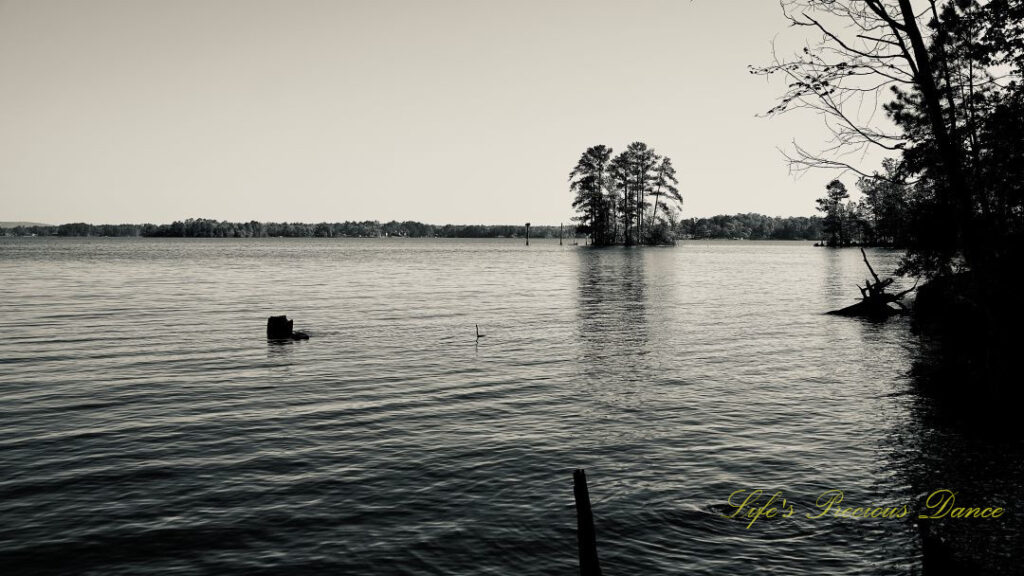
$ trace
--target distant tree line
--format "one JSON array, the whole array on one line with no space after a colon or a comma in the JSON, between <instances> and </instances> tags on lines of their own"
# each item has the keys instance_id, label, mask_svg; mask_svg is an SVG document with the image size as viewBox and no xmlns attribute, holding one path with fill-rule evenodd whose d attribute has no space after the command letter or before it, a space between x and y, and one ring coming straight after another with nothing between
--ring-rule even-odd
<instances>
[{"instance_id":1,"label":"distant tree line","mask_svg":"<svg viewBox=\"0 0 1024 576\"><path fill-rule=\"evenodd\" d=\"M371 238L375 237L444 238L512 238L525 236L525 227L514 225L434 225L412 221L383 223L376 221L329 223L277 223L253 221L240 223L207 219L189 219L168 224L128 224L98 225L83 223L72 223L55 226L30 226L0 227L0 236L131 237L243 238L264 237L348 237ZM822 217L771 217L754 213L683 219L676 222L671 232L675 237L704 239L793 240L818 240L822 238ZM531 226L530 233L531 238L558 238L559 226ZM567 238L577 235L572 226L566 226L562 235Z\"/></svg>"},{"instance_id":2,"label":"distant tree line","mask_svg":"<svg viewBox=\"0 0 1024 576\"><path fill-rule=\"evenodd\" d=\"M10 228L0 228L0 235L15 236L40 236L103 237L176 237L199 238L308 237L357 237L361 238L384 237L493 238L525 236L525 227L514 225L435 225L412 221L383 223L376 221L322 223L231 222L200 218L174 222L170 224L132 224L98 225L83 223L72 223L55 226L18 226ZM559 226L531 226L530 236L537 238L558 238ZM565 229L566 236L571 235L571 226Z\"/></svg>"},{"instance_id":3,"label":"distant tree line","mask_svg":"<svg viewBox=\"0 0 1024 576\"><path fill-rule=\"evenodd\" d=\"M685 238L710 239L782 240L819 240L822 236L822 218L814 216L810 217L772 217L753 213L730 215L720 215L707 218L693 218L680 220L675 227L677 237Z\"/></svg>"}]
</instances>

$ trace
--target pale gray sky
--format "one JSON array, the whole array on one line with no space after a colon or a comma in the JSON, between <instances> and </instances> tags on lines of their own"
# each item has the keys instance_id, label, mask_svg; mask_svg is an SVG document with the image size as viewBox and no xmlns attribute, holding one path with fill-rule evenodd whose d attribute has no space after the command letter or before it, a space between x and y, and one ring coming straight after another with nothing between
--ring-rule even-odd
<instances>
[{"instance_id":1,"label":"pale gray sky","mask_svg":"<svg viewBox=\"0 0 1024 576\"><path fill-rule=\"evenodd\" d=\"M814 149L825 138L819 119L800 115L768 120L754 116L770 108L781 89L747 73L747 65L767 63L773 36L789 34L776 2L767 0L581 0L577 1L337 0L0 0L0 220L119 222L165 222L194 216L234 220L314 221L411 219L434 223L559 223L571 215L567 175L586 146L603 143L617 150L638 139L673 158L679 172L687 217L753 211L776 215L809 215L830 174L816 172L794 181L777 150L796 139Z\"/></svg>"}]
</instances>

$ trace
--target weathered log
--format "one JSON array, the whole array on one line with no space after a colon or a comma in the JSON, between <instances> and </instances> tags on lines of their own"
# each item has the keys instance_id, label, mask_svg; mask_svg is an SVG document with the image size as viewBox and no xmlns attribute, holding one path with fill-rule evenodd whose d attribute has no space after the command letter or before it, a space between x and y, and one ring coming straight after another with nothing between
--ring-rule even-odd
<instances>
[{"instance_id":1,"label":"weathered log","mask_svg":"<svg viewBox=\"0 0 1024 576\"><path fill-rule=\"evenodd\" d=\"M879 303L875 302L870 299L866 299L844 308L827 312L826 314L850 317L863 317L883 319L888 317L906 313L903 309L894 308L885 303Z\"/></svg>"},{"instance_id":2,"label":"weathered log","mask_svg":"<svg viewBox=\"0 0 1024 576\"><path fill-rule=\"evenodd\" d=\"M860 250L863 259L869 270L877 283L881 281L875 271L866 257L866 253L861 246Z\"/></svg>"},{"instance_id":3,"label":"weathered log","mask_svg":"<svg viewBox=\"0 0 1024 576\"><path fill-rule=\"evenodd\" d=\"M856 286L861 294L861 301L857 303L838 310L827 312L827 314L851 317L862 317L874 319L884 319L891 316L904 314L908 309L900 302L904 296L915 289L917 284L907 290L894 294L889 294L885 290L894 283L894 278L881 279L874 270L867 258L865 251L861 248L861 254L875 282L865 279L865 286ZM894 303L896 307L889 305Z\"/></svg>"}]
</instances>

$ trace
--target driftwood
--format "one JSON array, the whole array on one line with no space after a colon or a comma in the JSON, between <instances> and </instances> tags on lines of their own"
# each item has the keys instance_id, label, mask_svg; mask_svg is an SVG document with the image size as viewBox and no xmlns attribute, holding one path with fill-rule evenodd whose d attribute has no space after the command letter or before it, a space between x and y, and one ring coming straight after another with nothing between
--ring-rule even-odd
<instances>
[{"instance_id":1,"label":"driftwood","mask_svg":"<svg viewBox=\"0 0 1024 576\"><path fill-rule=\"evenodd\" d=\"M865 279L865 286L857 286L861 294L862 300L855 304L841 309L828 312L828 314L852 317L863 317L881 319L896 315L904 314L908 311L905 305L901 302L904 296L916 289L916 282L911 288L895 294L886 292L887 288L895 282L893 278L880 279L868 260L863 248L861 248L862 257L875 282Z\"/></svg>"}]
</instances>

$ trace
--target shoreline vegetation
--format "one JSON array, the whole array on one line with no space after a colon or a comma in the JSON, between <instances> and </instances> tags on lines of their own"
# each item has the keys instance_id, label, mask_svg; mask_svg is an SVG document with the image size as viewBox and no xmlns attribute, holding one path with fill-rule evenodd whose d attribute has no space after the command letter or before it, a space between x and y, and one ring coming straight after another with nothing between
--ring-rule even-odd
<instances>
[{"instance_id":1,"label":"shoreline vegetation","mask_svg":"<svg viewBox=\"0 0 1024 576\"><path fill-rule=\"evenodd\" d=\"M119 237L249 238L256 237L330 237L375 238L382 237L423 238L525 238L525 225L435 225L412 221L397 222L349 221L332 223L234 222L198 218L164 224L103 224L71 223L56 225L37 224L0 227L0 236ZM674 224L675 237L686 239L781 240L819 241L822 237L822 218L816 216L804 217L772 217L754 213L683 219ZM530 238L559 238L560 227L556 225L531 225ZM566 225L562 232L563 237L582 239L587 234L574 232L572 225Z\"/></svg>"},{"instance_id":2,"label":"shoreline vegetation","mask_svg":"<svg viewBox=\"0 0 1024 576\"><path fill-rule=\"evenodd\" d=\"M752 75L776 78L786 86L766 117L797 111L820 115L831 139L818 151L794 144L786 156L793 170L830 169L860 174L858 185L877 209L874 236L906 250L897 273L922 280L912 311L912 325L921 337L920 358L914 366L922 390L933 393L955 418L971 417L991 425L1020 422L1009 414L1020 370L1016 359L1024 317L1020 271L1024 256L1024 53L1024 0L940 0L923 9L909 1L854 0L781 0L781 10L793 28L811 31L815 40L794 53L773 52L768 65L749 67ZM826 245L845 246L859 233L860 207L848 201L845 186L833 179L817 208L825 215ZM878 170L850 164L871 148L888 156ZM890 125L878 124L884 114Z\"/></svg>"}]
</instances>

